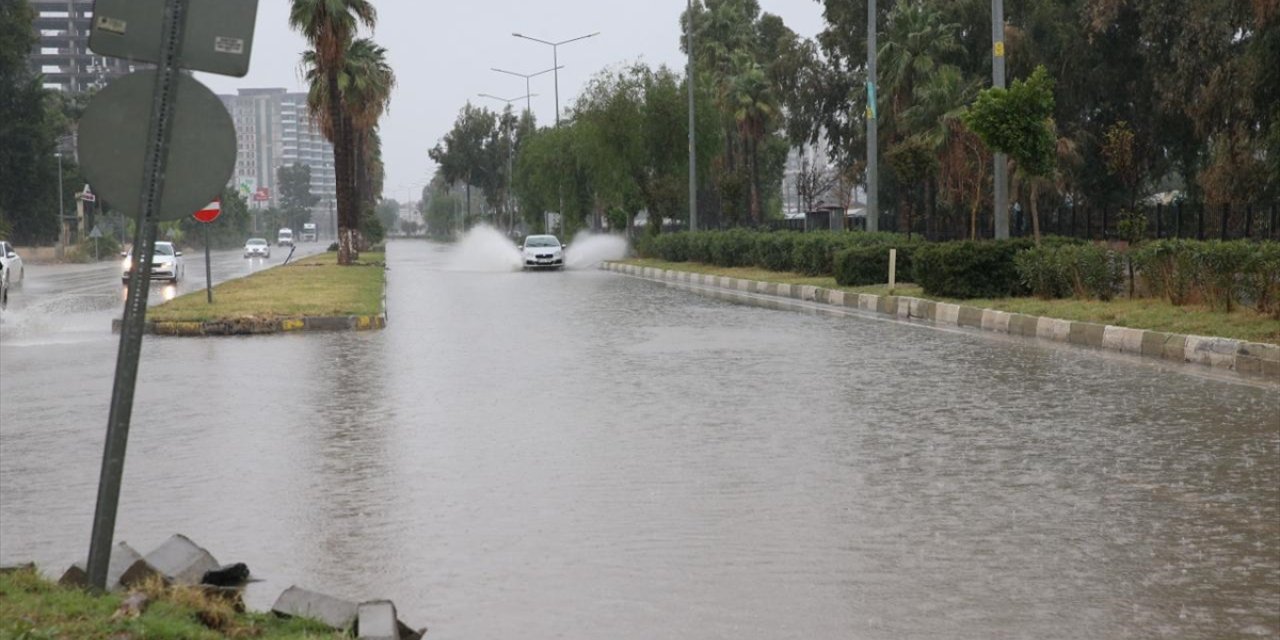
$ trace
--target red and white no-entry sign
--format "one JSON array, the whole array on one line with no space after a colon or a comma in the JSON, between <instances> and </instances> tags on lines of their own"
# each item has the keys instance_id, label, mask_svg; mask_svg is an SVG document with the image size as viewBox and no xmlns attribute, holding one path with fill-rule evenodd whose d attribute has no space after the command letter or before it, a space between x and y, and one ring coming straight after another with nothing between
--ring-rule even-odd
<instances>
[{"instance_id":1,"label":"red and white no-entry sign","mask_svg":"<svg viewBox=\"0 0 1280 640\"><path fill-rule=\"evenodd\" d=\"M220 214L220 200L215 200L193 214L196 220L203 223L212 223Z\"/></svg>"}]
</instances>

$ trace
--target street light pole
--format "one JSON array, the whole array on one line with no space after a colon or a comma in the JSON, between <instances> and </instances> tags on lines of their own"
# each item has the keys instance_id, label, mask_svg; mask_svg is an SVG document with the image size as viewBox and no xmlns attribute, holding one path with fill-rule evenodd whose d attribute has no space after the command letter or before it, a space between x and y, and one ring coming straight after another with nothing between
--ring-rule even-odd
<instances>
[{"instance_id":1,"label":"street light pole","mask_svg":"<svg viewBox=\"0 0 1280 640\"><path fill-rule=\"evenodd\" d=\"M491 68L491 70L497 72L525 79L526 83L526 92L525 96L526 104L526 111L531 111L531 97L536 97L537 94L530 94L530 79L554 71L560 67L547 69L530 74L526 74L507 70L499 68ZM484 97L492 97L501 101L508 102L508 100L485 94L480 94Z\"/></svg>"},{"instance_id":2,"label":"street light pole","mask_svg":"<svg viewBox=\"0 0 1280 640\"><path fill-rule=\"evenodd\" d=\"M555 72L555 93L556 115L556 126L558 127L560 123L560 108L558 90L558 70L560 67L558 64L558 46L597 36L601 33L599 31L589 34L561 41L555 42L539 39L518 33L511 34L515 37L537 42L546 45L551 46L553 50L553 69Z\"/></svg>"},{"instance_id":3,"label":"street light pole","mask_svg":"<svg viewBox=\"0 0 1280 640\"><path fill-rule=\"evenodd\" d=\"M60 228L60 238L63 252L65 250L65 246L69 240L66 226L63 189L63 166L62 161L63 153L60 151L55 153L58 161L58 200L59 204L58 213L58 221Z\"/></svg>"},{"instance_id":4,"label":"street light pole","mask_svg":"<svg viewBox=\"0 0 1280 640\"><path fill-rule=\"evenodd\" d=\"M692 232L698 229L697 211L697 177L696 154L695 109L695 96L694 92L695 80L693 36L693 9L692 0L688 0L686 25L687 37L687 52L688 56L686 80L688 87L688 123L689 183L689 228Z\"/></svg>"},{"instance_id":5,"label":"street light pole","mask_svg":"<svg viewBox=\"0 0 1280 640\"><path fill-rule=\"evenodd\" d=\"M1008 166L1005 153L996 153L994 157L994 230L996 239L1004 239L1009 237L1008 193ZM992 0L993 74L993 87L1005 88L1005 54L1004 31L1003 0Z\"/></svg>"},{"instance_id":6,"label":"street light pole","mask_svg":"<svg viewBox=\"0 0 1280 640\"><path fill-rule=\"evenodd\" d=\"M868 0L867 63L867 98L868 102L866 114L867 120L867 188L866 231L871 232L878 231L879 216L878 199L878 109L876 103L877 57L877 21L876 0Z\"/></svg>"}]
</instances>

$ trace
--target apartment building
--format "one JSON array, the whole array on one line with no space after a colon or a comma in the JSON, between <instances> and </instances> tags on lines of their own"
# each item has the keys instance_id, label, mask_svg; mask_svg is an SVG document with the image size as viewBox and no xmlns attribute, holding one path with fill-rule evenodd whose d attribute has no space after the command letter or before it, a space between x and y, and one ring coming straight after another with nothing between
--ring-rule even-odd
<instances>
[{"instance_id":1,"label":"apartment building","mask_svg":"<svg viewBox=\"0 0 1280 640\"><path fill-rule=\"evenodd\" d=\"M85 92L105 86L110 80L131 72L136 67L125 60L93 54L88 46L94 0L27 0L35 12L33 28L38 38L28 58L29 69L34 73L43 75L45 87L71 93Z\"/></svg>"}]
</instances>

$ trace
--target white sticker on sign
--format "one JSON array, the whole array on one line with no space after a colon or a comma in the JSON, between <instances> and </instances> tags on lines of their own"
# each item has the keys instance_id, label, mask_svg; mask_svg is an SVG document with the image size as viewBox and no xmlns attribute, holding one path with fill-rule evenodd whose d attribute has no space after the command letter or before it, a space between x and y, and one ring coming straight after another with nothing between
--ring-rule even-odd
<instances>
[{"instance_id":1,"label":"white sticker on sign","mask_svg":"<svg viewBox=\"0 0 1280 640\"><path fill-rule=\"evenodd\" d=\"M215 40L214 48L216 52L237 55L244 55L245 43L244 39L222 36L217 36Z\"/></svg>"},{"instance_id":2,"label":"white sticker on sign","mask_svg":"<svg viewBox=\"0 0 1280 640\"><path fill-rule=\"evenodd\" d=\"M96 25L99 30L105 31L121 35L125 34L127 27L127 22L124 20L102 16L98 16L96 20Z\"/></svg>"}]
</instances>

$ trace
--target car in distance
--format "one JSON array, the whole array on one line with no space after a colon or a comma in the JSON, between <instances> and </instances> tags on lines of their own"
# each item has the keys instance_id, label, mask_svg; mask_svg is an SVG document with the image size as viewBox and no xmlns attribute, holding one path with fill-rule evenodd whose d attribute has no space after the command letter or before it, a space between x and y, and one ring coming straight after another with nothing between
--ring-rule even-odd
<instances>
[{"instance_id":1,"label":"car in distance","mask_svg":"<svg viewBox=\"0 0 1280 640\"><path fill-rule=\"evenodd\" d=\"M270 258L270 246L265 238L249 238L244 247L244 257L245 259L258 257L265 258Z\"/></svg>"},{"instance_id":2,"label":"car in distance","mask_svg":"<svg viewBox=\"0 0 1280 640\"><path fill-rule=\"evenodd\" d=\"M172 242L156 242L151 268L151 275L152 279L168 280L175 284L185 276L182 258L182 252L176 249ZM132 251L123 254L124 258L122 265L122 281L127 285L129 278L129 272L133 263Z\"/></svg>"},{"instance_id":3,"label":"car in distance","mask_svg":"<svg viewBox=\"0 0 1280 640\"><path fill-rule=\"evenodd\" d=\"M4 240L0 240L0 261L9 277L9 283L11 287L21 287L25 274L25 270L23 262L21 258L16 252L13 246L10 242Z\"/></svg>"},{"instance_id":4,"label":"car in distance","mask_svg":"<svg viewBox=\"0 0 1280 640\"><path fill-rule=\"evenodd\" d=\"M523 244L519 246L522 259L522 267L527 270L534 269L563 269L565 265L565 245L561 243L557 237L552 235L533 235L527 237Z\"/></svg>"},{"instance_id":5,"label":"car in distance","mask_svg":"<svg viewBox=\"0 0 1280 640\"><path fill-rule=\"evenodd\" d=\"M279 230L277 238L277 246L293 246L294 243L292 230L288 228L283 228Z\"/></svg>"},{"instance_id":6,"label":"car in distance","mask_svg":"<svg viewBox=\"0 0 1280 640\"><path fill-rule=\"evenodd\" d=\"M301 238L299 239L303 242L314 242L318 241L317 226L315 223L304 223L302 227Z\"/></svg>"}]
</instances>

